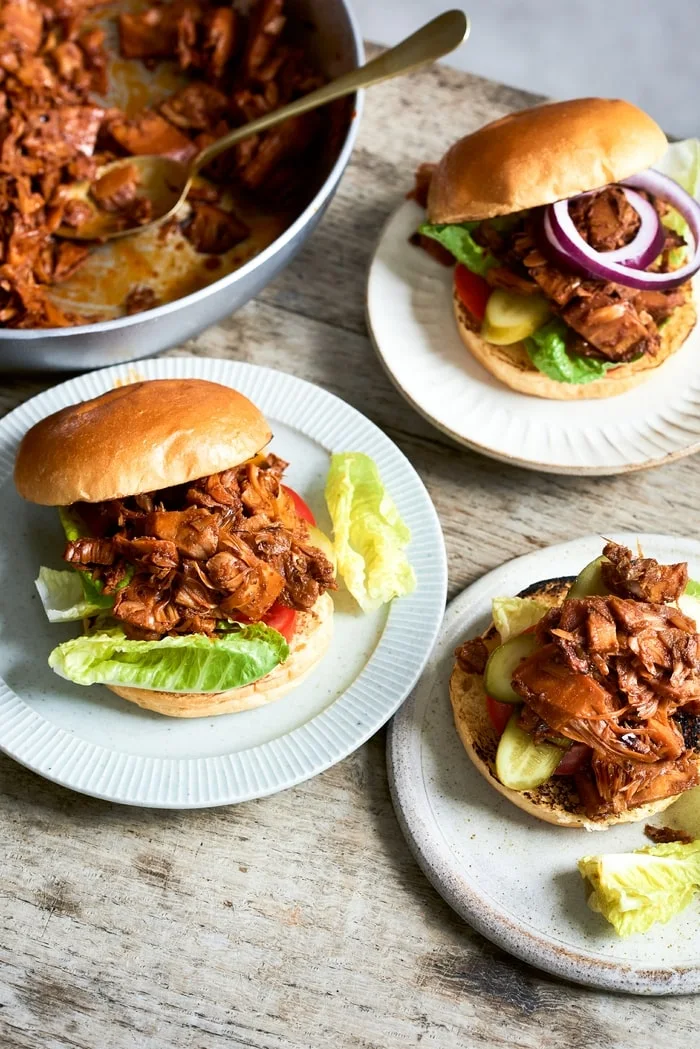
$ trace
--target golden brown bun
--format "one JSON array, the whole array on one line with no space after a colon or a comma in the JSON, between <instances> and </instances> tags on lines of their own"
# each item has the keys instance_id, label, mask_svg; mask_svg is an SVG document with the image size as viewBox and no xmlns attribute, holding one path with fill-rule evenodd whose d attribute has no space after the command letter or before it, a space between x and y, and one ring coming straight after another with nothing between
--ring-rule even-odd
<instances>
[{"instance_id":1,"label":"golden brown bun","mask_svg":"<svg viewBox=\"0 0 700 1049\"><path fill-rule=\"evenodd\" d=\"M107 686L111 691L143 708L168 716L185 718L206 717L243 711L261 706L283 697L310 674L325 654L332 637L334 607L330 595L326 593L319 598L311 612L298 612L296 631L290 644L290 653L286 661L262 678L246 686L217 693L176 693L119 686Z\"/></svg>"},{"instance_id":2,"label":"golden brown bun","mask_svg":"<svg viewBox=\"0 0 700 1049\"><path fill-rule=\"evenodd\" d=\"M466 347L485 369L505 385L517 392L546 399L571 400L603 398L619 395L645 382L685 341L696 323L696 310L691 294L683 305L676 308L660 331L661 345L655 357L646 355L635 361L621 365L607 372L604 378L583 384L565 383L550 378L533 367L523 342L507 346L499 346L487 342L467 327L464 308L455 292L453 292L453 305L459 333ZM689 293L693 289L688 285Z\"/></svg>"},{"instance_id":3,"label":"golden brown bun","mask_svg":"<svg viewBox=\"0 0 700 1049\"><path fill-rule=\"evenodd\" d=\"M22 439L15 466L15 485L24 498L43 505L68 505L77 501L95 502L156 490L203 477L240 464L255 455L272 437L265 417L246 397L229 387L198 379L170 379L140 382L116 388L96 398L63 409L35 424Z\"/></svg>"},{"instance_id":4,"label":"golden brown bun","mask_svg":"<svg viewBox=\"0 0 700 1049\"><path fill-rule=\"evenodd\" d=\"M645 820L668 807L677 799L678 795L632 809L598 820L591 820L580 811L580 802L571 777L566 776L554 777L535 790L520 792L505 787L496 777L495 766L498 737L488 716L482 675L467 673L456 663L450 679L450 695L456 729L469 756L478 770L497 791L518 807L534 817L556 825L591 830L603 830L614 825ZM551 580L527 591L527 595L551 606L559 605L564 599L572 580ZM499 644L499 636L493 624L483 636L489 652Z\"/></svg>"},{"instance_id":5,"label":"golden brown bun","mask_svg":"<svg viewBox=\"0 0 700 1049\"><path fill-rule=\"evenodd\" d=\"M543 105L508 115L463 138L451 147L440 162L431 182L428 203L428 215L431 223L458 223L502 215L553 202L624 179L653 165L667 149L666 137L654 120L631 103L621 100L586 98Z\"/></svg>"}]
</instances>

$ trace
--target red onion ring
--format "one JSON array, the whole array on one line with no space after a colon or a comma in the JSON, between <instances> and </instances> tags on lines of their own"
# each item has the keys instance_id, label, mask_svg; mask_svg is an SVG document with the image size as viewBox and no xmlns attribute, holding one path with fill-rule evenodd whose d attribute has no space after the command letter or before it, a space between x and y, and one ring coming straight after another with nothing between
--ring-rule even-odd
<instances>
[{"instance_id":1,"label":"red onion ring","mask_svg":"<svg viewBox=\"0 0 700 1049\"><path fill-rule=\"evenodd\" d=\"M665 237L658 214L652 204L633 189L622 186L623 193L640 218L640 226L632 241L618 249L601 252L606 262L618 262L643 270L657 258L662 249ZM580 199L595 195L599 191L590 191L573 199ZM560 203L566 204L567 212L570 201Z\"/></svg>"},{"instance_id":2,"label":"red onion ring","mask_svg":"<svg viewBox=\"0 0 700 1049\"><path fill-rule=\"evenodd\" d=\"M647 272L631 263L624 264L610 259L611 253L595 251L578 233L568 210L569 202L565 200L547 207L544 213L543 228L548 243L560 261L569 267L586 275L636 288L666 290L684 283L700 268L700 205L670 178L651 169L624 181L667 201L678 210L690 228L693 242L689 245L690 259L683 267L670 273Z\"/></svg>"}]
</instances>

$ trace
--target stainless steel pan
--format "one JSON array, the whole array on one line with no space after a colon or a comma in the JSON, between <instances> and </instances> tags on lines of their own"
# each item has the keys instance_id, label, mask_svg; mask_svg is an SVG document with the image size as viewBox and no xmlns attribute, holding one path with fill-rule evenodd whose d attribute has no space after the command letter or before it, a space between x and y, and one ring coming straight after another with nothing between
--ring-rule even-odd
<instances>
[{"instance_id":1,"label":"stainless steel pan","mask_svg":"<svg viewBox=\"0 0 700 1049\"><path fill-rule=\"evenodd\" d=\"M238 309L269 283L292 258L311 234L331 200L350 157L358 129L361 100L357 98L345 136L329 173L308 206L276 240L240 268L196 292L146 312L77 327L36 330L0 329L0 368L6 371L61 371L94 369L151 355L184 341ZM353 13L345 0L289 0L289 8L315 27L311 39L319 61L326 74L333 77L356 67L364 61L363 45Z\"/></svg>"}]
</instances>

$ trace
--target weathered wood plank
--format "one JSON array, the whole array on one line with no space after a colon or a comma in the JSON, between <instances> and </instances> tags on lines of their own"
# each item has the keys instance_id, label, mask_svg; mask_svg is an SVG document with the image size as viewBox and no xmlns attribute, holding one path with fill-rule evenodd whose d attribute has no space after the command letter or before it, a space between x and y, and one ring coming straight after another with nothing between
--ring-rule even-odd
<instances>
[{"instance_id":1,"label":"weathered wood plank","mask_svg":"<svg viewBox=\"0 0 700 1049\"><path fill-rule=\"evenodd\" d=\"M0 1045L9 1049L245 1049L404 1049L409 1046L539 1049L650 1049L662 1042L669 1049L693 1044L697 1026L694 999L644 1000L598 994L541 975L491 947L454 915L421 875L400 833L389 801L382 734L325 775L272 798L224 810L172 813L117 807L65 791L0 757L0 782L3 873L0 883ZM378 88L369 96L358 147L336 199L319 230L299 258L257 301L177 351L244 359L294 373L339 394L387 430L415 464L432 494L446 534L452 595L502 560L584 532L629 529L693 534L696 521L695 461L687 460L654 472L597 480L542 476L492 462L453 446L404 404L378 365L364 330L365 271L380 226L408 186L415 163L438 155L455 134L532 101L534 97L441 68ZM38 378L4 380L0 411L6 411L54 380Z\"/></svg>"}]
</instances>

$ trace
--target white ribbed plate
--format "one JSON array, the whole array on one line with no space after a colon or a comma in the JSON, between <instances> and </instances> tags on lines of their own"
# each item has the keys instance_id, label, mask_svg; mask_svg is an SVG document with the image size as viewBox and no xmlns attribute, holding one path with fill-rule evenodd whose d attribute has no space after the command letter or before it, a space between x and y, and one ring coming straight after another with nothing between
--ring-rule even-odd
<instances>
[{"instance_id":1,"label":"white ribbed plate","mask_svg":"<svg viewBox=\"0 0 700 1049\"><path fill-rule=\"evenodd\" d=\"M497 460L551 473L606 475L653 467L700 450L700 329L696 327L683 346L650 380L630 392L609 399L574 402L546 400L513 392L489 374L464 347L453 318L452 293L453 270L438 263L424 251L410 245L407 240L425 218L425 212L413 201L402 202L383 230L370 268L367 291L367 323L379 358L398 389L419 413L455 440Z\"/></svg>"},{"instance_id":2,"label":"white ribbed plate","mask_svg":"<svg viewBox=\"0 0 700 1049\"><path fill-rule=\"evenodd\" d=\"M484 631L489 622L492 597L516 594L537 581L574 574L601 552L601 537L587 536L515 559L484 576L450 603L438 641L420 682L390 726L387 753L392 798L403 831L424 872L447 902L483 935L522 960L564 978L591 986L642 994L682 994L700 991L700 899L665 925L655 926L645 934L618 939L611 925L588 908L576 861L584 855L635 850L649 844L641 824L628 824L596 833L556 827L526 814L493 789L472 764L454 728L448 686L457 644ZM700 580L700 541L657 535L621 535L613 537L635 549L638 538L646 554L665 562L688 561L691 577ZM684 827L693 834L700 833L700 787L651 822Z\"/></svg>"},{"instance_id":3,"label":"white ribbed plate","mask_svg":"<svg viewBox=\"0 0 700 1049\"><path fill-rule=\"evenodd\" d=\"M382 726L413 687L430 652L445 610L446 558L440 525L426 490L407 459L378 428L346 403L317 387L286 374L243 363L180 357L142 361L134 367L113 367L68 381L30 400L0 421L0 535L12 537L0 548L0 676L0 749L45 777L82 792L122 803L169 808L191 808L228 804L273 793L311 777L348 755ZM61 680L46 665L51 647L76 633L76 624L52 625L47 622L32 583L41 563L58 568L64 542L55 510L26 504L15 492L11 476L15 452L23 433L37 420L62 407L102 393L119 382L170 377L200 377L235 387L257 404L269 420L275 435L271 448L290 463L288 480L309 502L322 528L329 529L322 494L331 451L357 450L371 455L413 536L408 552L419 582L415 593L372 615L362 615L345 591L335 595L335 635L332 647L312 676L282 700L256 710L208 719L172 719L138 709L99 686L84 688Z\"/></svg>"}]
</instances>

